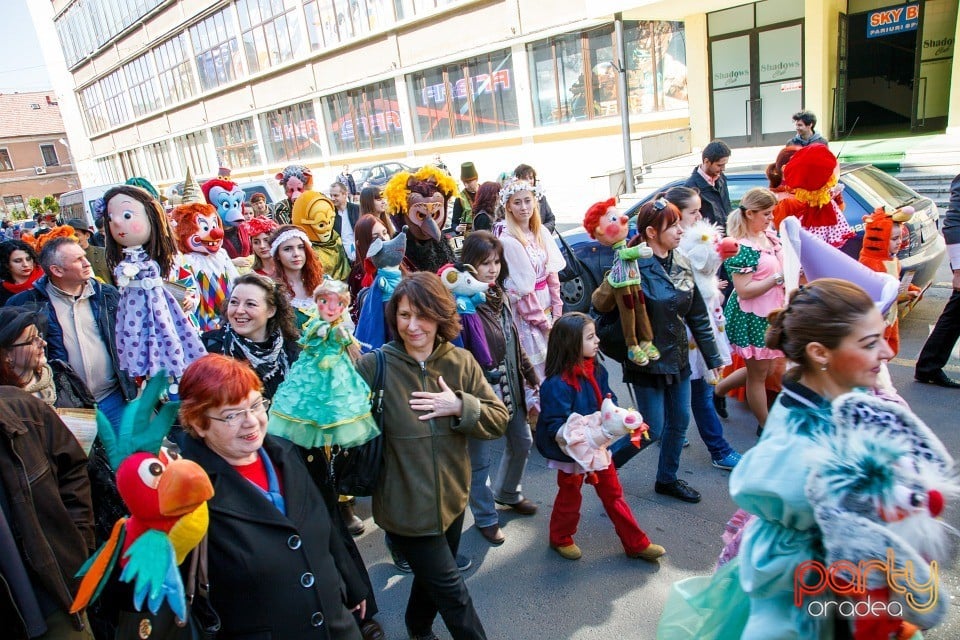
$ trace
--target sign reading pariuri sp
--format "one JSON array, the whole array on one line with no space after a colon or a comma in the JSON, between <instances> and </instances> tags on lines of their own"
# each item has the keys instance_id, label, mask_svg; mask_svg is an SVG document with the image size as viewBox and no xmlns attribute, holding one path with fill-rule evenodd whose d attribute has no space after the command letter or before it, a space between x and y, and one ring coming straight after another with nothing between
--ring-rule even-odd
<instances>
[{"instance_id":1,"label":"sign reading pariuri sp","mask_svg":"<svg viewBox=\"0 0 960 640\"><path fill-rule=\"evenodd\" d=\"M920 13L920 3L911 3L872 11L867 14L867 38L873 38L914 31L918 28Z\"/></svg>"}]
</instances>

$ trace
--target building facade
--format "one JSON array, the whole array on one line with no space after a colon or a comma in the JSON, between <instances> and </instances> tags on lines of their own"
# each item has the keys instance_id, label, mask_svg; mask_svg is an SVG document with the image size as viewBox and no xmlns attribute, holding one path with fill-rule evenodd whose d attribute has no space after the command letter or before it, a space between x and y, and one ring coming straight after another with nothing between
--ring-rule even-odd
<instances>
[{"instance_id":1,"label":"building facade","mask_svg":"<svg viewBox=\"0 0 960 640\"><path fill-rule=\"evenodd\" d=\"M891 8L886 0L768 0L748 4L733 0L590 0L218 0L52 0L52 16L71 86L60 91L75 98L85 140L73 146L76 158L102 184L141 174L164 186L181 179L187 167L205 177L228 165L236 178L271 175L290 162L314 166L321 187L344 166L398 159L417 166L439 153L450 167L470 159L487 180L523 161L535 166L549 188L574 201L593 195L589 180L623 166L618 71L625 72L631 139L657 136L668 141L662 155L701 145L718 136L737 146L779 145L792 135L791 114L805 107L820 115L818 130L829 136L874 129L880 135L943 131L952 126L950 105L960 104L960 90L952 84L958 0L920 0ZM615 21L622 19L623 56L619 52Z\"/></svg>"},{"instance_id":2,"label":"building facade","mask_svg":"<svg viewBox=\"0 0 960 640\"><path fill-rule=\"evenodd\" d=\"M50 195L54 196L79 187L80 183L72 161L56 98L52 92L27 92L29 93L0 94L0 218L6 219L26 213L31 198L43 198Z\"/></svg>"}]
</instances>

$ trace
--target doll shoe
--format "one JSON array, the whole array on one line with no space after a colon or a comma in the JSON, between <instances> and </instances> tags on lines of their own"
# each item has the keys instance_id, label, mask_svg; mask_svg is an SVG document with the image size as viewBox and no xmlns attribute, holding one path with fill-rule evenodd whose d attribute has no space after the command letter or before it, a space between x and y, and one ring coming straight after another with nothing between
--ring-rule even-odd
<instances>
[{"instance_id":1,"label":"doll shoe","mask_svg":"<svg viewBox=\"0 0 960 640\"><path fill-rule=\"evenodd\" d=\"M660 359L661 355L659 351L656 347L651 341L646 343L641 343L641 347L645 350L646 354L650 361L655 361Z\"/></svg>"},{"instance_id":2,"label":"doll shoe","mask_svg":"<svg viewBox=\"0 0 960 640\"><path fill-rule=\"evenodd\" d=\"M628 357L630 361L639 366L647 366L650 361L649 357L644 349L636 344L632 346L628 347Z\"/></svg>"}]
</instances>

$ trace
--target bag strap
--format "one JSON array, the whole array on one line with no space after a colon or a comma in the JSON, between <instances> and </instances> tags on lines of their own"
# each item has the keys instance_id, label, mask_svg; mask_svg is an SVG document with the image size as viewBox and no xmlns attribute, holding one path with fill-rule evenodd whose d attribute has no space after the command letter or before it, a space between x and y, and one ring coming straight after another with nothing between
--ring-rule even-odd
<instances>
[{"instance_id":1,"label":"bag strap","mask_svg":"<svg viewBox=\"0 0 960 640\"><path fill-rule=\"evenodd\" d=\"M208 538L206 533L195 549L191 552L189 569L185 586L185 592L186 600L188 605L192 604L197 593L204 598L208 598L209 592L208 569Z\"/></svg>"},{"instance_id":2,"label":"bag strap","mask_svg":"<svg viewBox=\"0 0 960 640\"><path fill-rule=\"evenodd\" d=\"M376 421L378 426L382 426L382 409L384 390L385 364L385 355L381 348L373 350L376 355L376 365L374 383L372 390L372 411L374 412Z\"/></svg>"}]
</instances>

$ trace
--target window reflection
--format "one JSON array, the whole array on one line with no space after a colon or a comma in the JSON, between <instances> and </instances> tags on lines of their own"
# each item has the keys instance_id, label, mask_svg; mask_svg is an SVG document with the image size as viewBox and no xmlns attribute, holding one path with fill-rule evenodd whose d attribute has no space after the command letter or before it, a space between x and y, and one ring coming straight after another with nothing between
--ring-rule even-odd
<instances>
[{"instance_id":1,"label":"window reflection","mask_svg":"<svg viewBox=\"0 0 960 640\"><path fill-rule=\"evenodd\" d=\"M324 113L332 153L346 153L363 149L377 149L400 145L403 143L402 124L397 101L396 86L392 80L328 96L323 99Z\"/></svg>"},{"instance_id":2,"label":"window reflection","mask_svg":"<svg viewBox=\"0 0 960 640\"><path fill-rule=\"evenodd\" d=\"M230 167L235 170L260 164L262 162L252 117L239 120L211 128L218 161L220 165Z\"/></svg>"},{"instance_id":3,"label":"window reflection","mask_svg":"<svg viewBox=\"0 0 960 640\"><path fill-rule=\"evenodd\" d=\"M268 162L277 163L303 162L321 157L320 134L312 102L308 101L302 103L270 111L259 116L266 154Z\"/></svg>"},{"instance_id":4,"label":"window reflection","mask_svg":"<svg viewBox=\"0 0 960 640\"><path fill-rule=\"evenodd\" d=\"M237 39L233 31L233 24L227 13L228 8L191 27L190 33L201 86L205 90L213 89L243 76L242 62L239 56Z\"/></svg>"}]
</instances>

